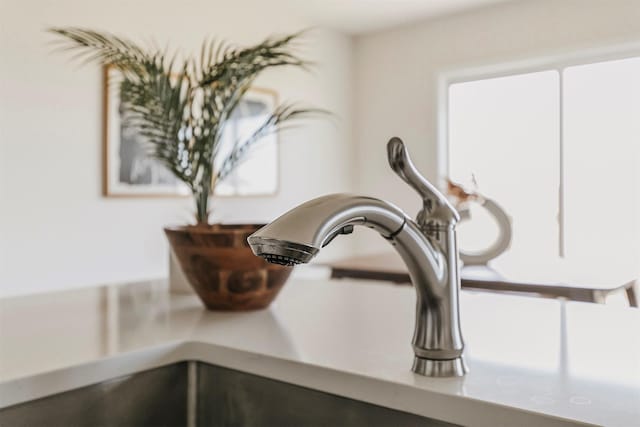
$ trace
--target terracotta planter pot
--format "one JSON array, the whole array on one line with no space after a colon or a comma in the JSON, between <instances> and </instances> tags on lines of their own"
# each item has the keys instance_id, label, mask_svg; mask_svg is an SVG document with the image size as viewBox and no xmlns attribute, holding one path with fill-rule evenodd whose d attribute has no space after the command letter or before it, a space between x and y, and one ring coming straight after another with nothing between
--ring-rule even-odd
<instances>
[{"instance_id":1,"label":"terracotta planter pot","mask_svg":"<svg viewBox=\"0 0 640 427\"><path fill-rule=\"evenodd\" d=\"M221 224L209 226L166 227L165 232L182 269L191 285L207 308L213 310L251 310L265 308L274 300L292 271L292 267L271 264L253 254L247 242L247 237L262 225L241 224Z\"/></svg>"}]
</instances>

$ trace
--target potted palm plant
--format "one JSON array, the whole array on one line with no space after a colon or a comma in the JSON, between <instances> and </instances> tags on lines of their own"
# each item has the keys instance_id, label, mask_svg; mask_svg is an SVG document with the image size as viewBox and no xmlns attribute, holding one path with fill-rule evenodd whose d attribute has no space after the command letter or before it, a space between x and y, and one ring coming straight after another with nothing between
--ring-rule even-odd
<instances>
[{"instance_id":1,"label":"potted palm plant","mask_svg":"<svg viewBox=\"0 0 640 427\"><path fill-rule=\"evenodd\" d=\"M120 72L119 92L121 101L126 107L125 120L148 141L151 156L158 160L189 188L195 204L195 224L165 228L165 233L190 284L209 309L238 310L256 309L267 306L276 296L291 272L291 267L269 264L253 255L245 238L261 226L244 224L210 224L211 199L217 183L225 179L243 159L248 149L268 133L276 131L284 125L318 111L286 104L279 104L261 125L246 140L238 141L216 169L214 165L225 125L257 76L265 70L285 66L303 68L308 64L294 52L293 44L299 34L267 39L253 47L239 48L222 43L204 41L199 58L188 57L178 64L175 56L158 49L146 49L131 41L111 34L76 28L55 28L48 30L60 37L65 49L77 50L81 58L114 68Z\"/></svg>"}]
</instances>

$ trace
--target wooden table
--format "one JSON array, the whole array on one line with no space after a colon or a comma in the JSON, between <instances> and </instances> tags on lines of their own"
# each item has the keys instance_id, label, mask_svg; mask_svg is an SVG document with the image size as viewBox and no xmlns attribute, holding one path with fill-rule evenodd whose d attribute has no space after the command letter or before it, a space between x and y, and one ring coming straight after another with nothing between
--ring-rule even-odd
<instances>
[{"instance_id":1,"label":"wooden table","mask_svg":"<svg viewBox=\"0 0 640 427\"><path fill-rule=\"evenodd\" d=\"M614 292L625 291L630 306L638 308L638 301L635 291L637 279L630 280L622 285L613 285L609 286L569 283L535 282L512 278L507 278L487 267L470 266L461 268L461 285L463 289L471 289L500 292L530 293L546 297L559 298L564 298L575 301L604 303L607 295ZM410 284L410 279L406 267L400 258L394 254L378 254L373 255L353 257L327 264L331 270L331 278L352 278L372 280L390 281L399 284Z\"/></svg>"}]
</instances>

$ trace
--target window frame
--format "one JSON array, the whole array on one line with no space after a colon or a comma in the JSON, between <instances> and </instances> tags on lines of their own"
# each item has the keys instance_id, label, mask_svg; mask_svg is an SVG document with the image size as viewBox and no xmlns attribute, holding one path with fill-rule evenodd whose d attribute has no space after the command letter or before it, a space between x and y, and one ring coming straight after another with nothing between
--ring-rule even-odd
<instances>
[{"instance_id":1,"label":"window frame","mask_svg":"<svg viewBox=\"0 0 640 427\"><path fill-rule=\"evenodd\" d=\"M437 74L437 125L436 162L438 182L443 183L448 178L450 161L449 120L449 90L451 85L461 83L547 71L554 71L558 72L559 120L559 147L558 219L559 223L558 230L558 255L563 259L565 255L565 199L564 190L566 186L565 175L563 122L564 108L564 69L571 67L640 57L640 42L631 43L581 50L573 50L550 55L519 59L505 62L477 64L457 67L442 71Z\"/></svg>"}]
</instances>

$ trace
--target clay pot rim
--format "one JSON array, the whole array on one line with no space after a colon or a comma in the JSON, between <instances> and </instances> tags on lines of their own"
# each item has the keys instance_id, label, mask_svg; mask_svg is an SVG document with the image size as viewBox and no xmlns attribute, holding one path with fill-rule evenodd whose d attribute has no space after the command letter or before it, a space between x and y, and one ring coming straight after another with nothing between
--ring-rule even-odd
<instances>
[{"instance_id":1,"label":"clay pot rim","mask_svg":"<svg viewBox=\"0 0 640 427\"><path fill-rule=\"evenodd\" d=\"M183 232L203 234L217 234L222 233L226 234L233 233L245 233L251 231L256 231L267 223L212 223L214 224L200 225L195 225L191 224L170 226L164 226L164 232L176 232L178 233Z\"/></svg>"}]
</instances>

